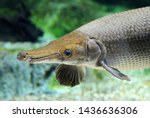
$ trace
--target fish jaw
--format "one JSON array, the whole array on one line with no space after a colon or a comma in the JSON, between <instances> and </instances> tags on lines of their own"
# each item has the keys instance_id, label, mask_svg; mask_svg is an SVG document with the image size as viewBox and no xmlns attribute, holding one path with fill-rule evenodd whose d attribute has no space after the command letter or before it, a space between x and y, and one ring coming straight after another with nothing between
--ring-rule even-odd
<instances>
[{"instance_id":1,"label":"fish jaw","mask_svg":"<svg viewBox=\"0 0 150 118\"><path fill-rule=\"evenodd\" d=\"M44 62L48 63L51 63L56 62L57 64L58 60L56 60L61 58L61 54L56 50L52 50L47 44L47 46L32 50L23 51L18 53L17 58L17 59L21 61L25 61L31 63L46 63Z\"/></svg>"},{"instance_id":2,"label":"fish jaw","mask_svg":"<svg viewBox=\"0 0 150 118\"><path fill-rule=\"evenodd\" d=\"M58 53L54 53L49 55L33 55L35 56L31 55L33 56L27 55L29 54L25 52L21 52L17 55L17 59L22 61L26 61L30 63L44 63L44 62L51 63L55 62L53 59L55 59L59 57L60 55ZM49 62L51 61L50 60L52 60L54 61Z\"/></svg>"}]
</instances>

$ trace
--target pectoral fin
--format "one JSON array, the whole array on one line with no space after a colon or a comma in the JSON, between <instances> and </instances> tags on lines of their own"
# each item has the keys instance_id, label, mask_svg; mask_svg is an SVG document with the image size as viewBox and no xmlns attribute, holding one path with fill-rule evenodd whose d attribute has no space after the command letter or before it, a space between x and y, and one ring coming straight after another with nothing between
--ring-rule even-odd
<instances>
[{"instance_id":1,"label":"pectoral fin","mask_svg":"<svg viewBox=\"0 0 150 118\"><path fill-rule=\"evenodd\" d=\"M124 80L130 81L129 80L131 79L127 78L129 77L125 75L115 68L111 67L108 65L107 64L105 60L104 60L100 62L102 67L112 74L113 75L119 79Z\"/></svg>"},{"instance_id":2,"label":"pectoral fin","mask_svg":"<svg viewBox=\"0 0 150 118\"><path fill-rule=\"evenodd\" d=\"M72 87L79 84L83 79L85 75L86 71L85 73L85 69L86 68L82 67L71 65L60 64L59 67L58 65L55 71L56 73L56 77L60 84L63 85L70 86Z\"/></svg>"}]
</instances>

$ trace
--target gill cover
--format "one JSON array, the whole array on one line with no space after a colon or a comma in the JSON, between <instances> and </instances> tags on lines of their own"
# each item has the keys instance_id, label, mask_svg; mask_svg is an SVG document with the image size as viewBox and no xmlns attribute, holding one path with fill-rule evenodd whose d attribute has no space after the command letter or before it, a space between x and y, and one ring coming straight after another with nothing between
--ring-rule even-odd
<instances>
[{"instance_id":1,"label":"gill cover","mask_svg":"<svg viewBox=\"0 0 150 118\"><path fill-rule=\"evenodd\" d=\"M89 59L91 60L95 59L99 57L101 53L101 50L99 46L95 41L90 39L87 43L87 54Z\"/></svg>"}]
</instances>

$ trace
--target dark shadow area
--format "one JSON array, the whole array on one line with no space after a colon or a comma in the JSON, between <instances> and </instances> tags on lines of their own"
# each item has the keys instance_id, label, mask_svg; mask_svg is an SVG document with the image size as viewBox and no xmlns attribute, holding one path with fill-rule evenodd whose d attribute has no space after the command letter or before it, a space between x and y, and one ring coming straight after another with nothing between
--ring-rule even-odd
<instances>
[{"instance_id":1,"label":"dark shadow area","mask_svg":"<svg viewBox=\"0 0 150 118\"><path fill-rule=\"evenodd\" d=\"M25 3L25 1L21 0L11 0L13 1L5 0L1 0L0 9L0 41L9 41L13 42L20 41L25 41L36 42L38 37L41 36L42 36L43 32L38 28L37 28L35 24L34 25L30 19L31 13L29 8Z\"/></svg>"},{"instance_id":2,"label":"dark shadow area","mask_svg":"<svg viewBox=\"0 0 150 118\"><path fill-rule=\"evenodd\" d=\"M119 6L117 5L121 6L121 5L130 7L135 8L149 6L150 4L150 0L135 0L137 1L133 0L94 0L95 2L104 4L109 5L113 6L111 5L115 5Z\"/></svg>"}]
</instances>

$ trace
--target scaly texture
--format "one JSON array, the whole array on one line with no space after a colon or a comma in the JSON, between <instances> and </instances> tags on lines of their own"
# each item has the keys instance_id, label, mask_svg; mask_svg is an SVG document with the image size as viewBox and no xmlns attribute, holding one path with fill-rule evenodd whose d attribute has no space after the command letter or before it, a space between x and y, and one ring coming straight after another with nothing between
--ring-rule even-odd
<instances>
[{"instance_id":1,"label":"scaly texture","mask_svg":"<svg viewBox=\"0 0 150 118\"><path fill-rule=\"evenodd\" d=\"M38 49L28 51L20 52L17 56L19 60L23 60L32 63L58 63L62 64L56 69L56 76L60 83L60 84L74 86L78 84L83 78L83 74L81 67L76 67L76 66L101 67L106 70L114 76L119 79L124 80L130 80L130 78L121 72L120 73L120 69L133 69L150 67L150 7L147 7L128 11L101 18L91 22L62 37L58 40L54 41L50 43L46 46Z\"/></svg>"},{"instance_id":2,"label":"scaly texture","mask_svg":"<svg viewBox=\"0 0 150 118\"><path fill-rule=\"evenodd\" d=\"M150 7L144 7L146 8L135 9L137 10L132 10L112 15L101 18L91 22L77 29L76 31L83 33L88 37L93 37L101 42L102 42L106 49L106 60L108 64L114 67L121 69L130 69L150 67Z\"/></svg>"}]
</instances>

